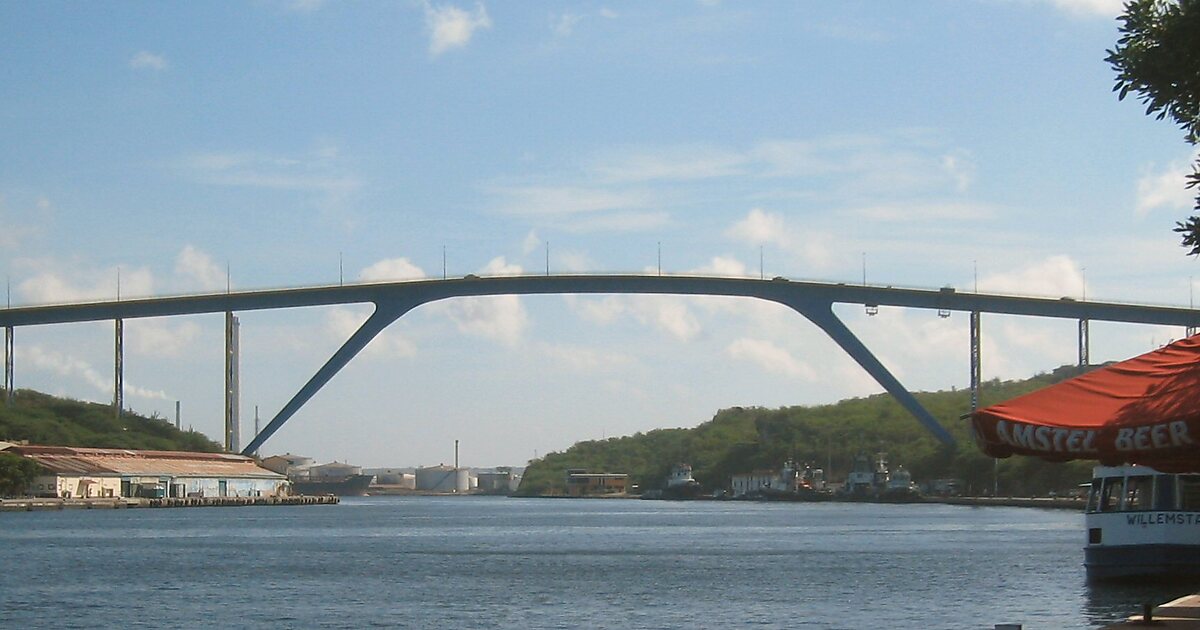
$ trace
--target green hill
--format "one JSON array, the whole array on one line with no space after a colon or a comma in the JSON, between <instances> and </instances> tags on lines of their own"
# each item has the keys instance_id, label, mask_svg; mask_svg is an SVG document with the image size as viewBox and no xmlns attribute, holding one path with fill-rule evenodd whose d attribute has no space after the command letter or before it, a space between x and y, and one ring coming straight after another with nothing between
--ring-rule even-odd
<instances>
[{"instance_id":1,"label":"green hill","mask_svg":"<svg viewBox=\"0 0 1200 630\"><path fill-rule=\"evenodd\" d=\"M27 440L30 444L156 450L175 450L205 452L221 452L221 446L196 431L180 431L171 423L159 417L146 417L127 411L119 419L115 418L112 406L60 398L30 390L16 390L11 407L0 404L0 441Z\"/></svg>"},{"instance_id":2,"label":"green hill","mask_svg":"<svg viewBox=\"0 0 1200 630\"><path fill-rule=\"evenodd\" d=\"M786 459L826 468L826 477L837 482L844 479L856 454L885 451L892 466L904 465L918 482L941 478L959 478L967 493L991 493L994 461L981 453L971 439L967 422L959 418L970 410L970 390L915 393L916 398L957 440L956 448L944 447L888 394L844 400L831 405L786 407L777 409L736 407L719 411L712 419L692 429L662 429L607 440L579 442L564 452L554 452L530 463L518 493L527 496L563 493L565 469L579 468L594 472L620 472L630 474L629 482L643 489L660 488L674 463L691 463L694 476L706 489L726 489L731 475L759 469L778 469ZM1050 463L1036 458L1014 457L999 462L999 486L1001 495L1032 495L1068 491L1090 478L1091 462ZM990 381L981 386L980 407L1007 400L1081 373L1085 368L1068 366L1021 381Z\"/></svg>"}]
</instances>

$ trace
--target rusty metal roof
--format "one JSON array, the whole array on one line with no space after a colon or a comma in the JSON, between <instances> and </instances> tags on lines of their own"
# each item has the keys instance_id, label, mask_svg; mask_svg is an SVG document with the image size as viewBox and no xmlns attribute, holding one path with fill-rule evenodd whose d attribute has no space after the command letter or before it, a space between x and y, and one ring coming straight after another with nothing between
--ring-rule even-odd
<instances>
[{"instance_id":1,"label":"rusty metal roof","mask_svg":"<svg viewBox=\"0 0 1200 630\"><path fill-rule=\"evenodd\" d=\"M36 461L52 473L112 476L154 476L159 475L181 477L228 477L286 479L285 477L261 467L250 457L221 453L200 453L173 451L143 451L78 447L48 446L14 446L7 451Z\"/></svg>"}]
</instances>

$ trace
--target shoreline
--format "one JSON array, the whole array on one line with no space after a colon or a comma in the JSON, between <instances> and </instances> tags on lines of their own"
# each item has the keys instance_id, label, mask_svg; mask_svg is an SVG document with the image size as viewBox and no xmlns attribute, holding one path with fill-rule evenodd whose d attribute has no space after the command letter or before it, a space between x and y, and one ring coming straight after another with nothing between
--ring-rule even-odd
<instances>
[{"instance_id":1,"label":"shoreline","mask_svg":"<svg viewBox=\"0 0 1200 630\"><path fill-rule=\"evenodd\" d=\"M181 498L89 498L85 499L39 498L0 499L0 512L57 511L79 509L176 508L183 507L232 507L257 506L324 505L332 505L340 503L340 498L334 495L312 496L299 495L283 497L203 497Z\"/></svg>"},{"instance_id":2,"label":"shoreline","mask_svg":"<svg viewBox=\"0 0 1200 630\"><path fill-rule=\"evenodd\" d=\"M768 503L808 503L812 504L847 503L892 505L909 504L940 504L979 507L1026 507L1047 509L1076 510L1082 512L1086 505L1086 499L1062 497L923 497L918 499L902 501L877 500L864 498L846 499L823 499L814 501L781 499L767 500L721 498L665 499L646 499L658 501L702 501ZM510 495L516 498L558 499L643 499L643 495L623 495L610 494L577 496L559 495L536 495L532 496Z\"/></svg>"}]
</instances>

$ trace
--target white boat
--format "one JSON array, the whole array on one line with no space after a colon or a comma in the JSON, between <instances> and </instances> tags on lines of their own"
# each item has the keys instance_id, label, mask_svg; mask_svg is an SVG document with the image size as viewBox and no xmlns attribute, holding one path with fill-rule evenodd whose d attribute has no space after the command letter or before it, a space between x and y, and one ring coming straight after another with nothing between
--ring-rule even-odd
<instances>
[{"instance_id":1,"label":"white boat","mask_svg":"<svg viewBox=\"0 0 1200 630\"><path fill-rule=\"evenodd\" d=\"M1089 579L1102 579L1153 576L1200 575L1200 474L1164 474L1146 466L1098 466L1094 470L1085 517L1089 540L1085 549L1085 565Z\"/></svg>"}]
</instances>

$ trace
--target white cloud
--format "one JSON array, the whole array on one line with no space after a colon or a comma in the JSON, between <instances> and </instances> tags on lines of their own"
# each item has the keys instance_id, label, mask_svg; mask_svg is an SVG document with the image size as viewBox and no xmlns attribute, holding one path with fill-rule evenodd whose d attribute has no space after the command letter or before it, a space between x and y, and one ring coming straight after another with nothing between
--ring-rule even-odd
<instances>
[{"instance_id":1,"label":"white cloud","mask_svg":"<svg viewBox=\"0 0 1200 630\"><path fill-rule=\"evenodd\" d=\"M796 359L786 350L766 340L745 338L740 338L729 344L726 351L729 356L735 359L748 361L756 364L766 371L800 379L807 381L817 381L817 373L812 367L803 362Z\"/></svg>"},{"instance_id":2,"label":"white cloud","mask_svg":"<svg viewBox=\"0 0 1200 630\"><path fill-rule=\"evenodd\" d=\"M609 183L643 182L650 181L686 181L725 177L741 174L742 168L747 161L747 156L734 151L702 146L680 146L667 148L652 152L645 151L624 155L609 156L592 164L589 170L602 181Z\"/></svg>"},{"instance_id":3,"label":"white cloud","mask_svg":"<svg viewBox=\"0 0 1200 630\"><path fill-rule=\"evenodd\" d=\"M27 363L37 369L51 372L61 377L81 378L89 385L98 391L113 395L114 385L111 375L103 375L89 363L77 357L59 352L47 350L37 345L19 345L16 350L18 359L23 364ZM123 391L126 396L130 395L147 399L174 400L161 390L152 390L140 387L125 380L123 384Z\"/></svg>"},{"instance_id":4,"label":"white cloud","mask_svg":"<svg viewBox=\"0 0 1200 630\"><path fill-rule=\"evenodd\" d=\"M931 202L908 201L902 202L865 206L850 210L855 214L874 221L899 222L936 222L990 219L994 214L993 210L985 205L962 202Z\"/></svg>"},{"instance_id":5,"label":"white cloud","mask_svg":"<svg viewBox=\"0 0 1200 630\"><path fill-rule=\"evenodd\" d=\"M464 298L458 298L432 306L436 309L444 311L462 333L494 340L508 346L515 346L521 339L528 324L528 316L518 296L512 295ZM523 272L521 266L507 263L503 257L497 257L488 263L479 273L490 276L519 275Z\"/></svg>"},{"instance_id":6,"label":"white cloud","mask_svg":"<svg viewBox=\"0 0 1200 630\"><path fill-rule=\"evenodd\" d=\"M752 208L746 217L732 225L725 233L732 238L754 244L764 244L769 243L784 244L789 240L782 215L775 213L769 213L759 208Z\"/></svg>"},{"instance_id":7,"label":"white cloud","mask_svg":"<svg viewBox=\"0 0 1200 630\"><path fill-rule=\"evenodd\" d=\"M650 205L651 201L647 194L634 190L623 190L617 191L575 186L523 186L525 187L496 188L492 191L508 199L500 207L500 211L509 214L531 216L548 216L569 215L602 211L638 209Z\"/></svg>"},{"instance_id":8,"label":"white cloud","mask_svg":"<svg viewBox=\"0 0 1200 630\"><path fill-rule=\"evenodd\" d=\"M201 153L185 156L177 161L178 170L189 178L211 185L287 191L321 193L332 199L340 199L357 192L362 188L362 181L342 165L337 150L329 147L322 147L309 152L294 156L274 155L251 152L221 152Z\"/></svg>"},{"instance_id":9,"label":"white cloud","mask_svg":"<svg viewBox=\"0 0 1200 630\"><path fill-rule=\"evenodd\" d=\"M992 274L979 278L979 290L983 292L1035 296L1083 298L1084 290L1084 276L1079 266L1069 256L1057 255L1012 271Z\"/></svg>"},{"instance_id":10,"label":"white cloud","mask_svg":"<svg viewBox=\"0 0 1200 630\"><path fill-rule=\"evenodd\" d=\"M161 71L168 68L168 62L164 56L146 51L138 51L130 60L129 64L131 68L157 71Z\"/></svg>"},{"instance_id":11,"label":"white cloud","mask_svg":"<svg viewBox=\"0 0 1200 630\"><path fill-rule=\"evenodd\" d=\"M212 291L227 287L227 275L224 269L217 265L208 254L188 243L177 256L175 263L175 273L195 283L202 290Z\"/></svg>"},{"instance_id":12,"label":"white cloud","mask_svg":"<svg viewBox=\"0 0 1200 630\"><path fill-rule=\"evenodd\" d=\"M626 368L635 362L633 358L626 354L606 351L576 345L554 344L541 343L537 347L540 352L556 363L574 371L594 373Z\"/></svg>"},{"instance_id":13,"label":"white cloud","mask_svg":"<svg viewBox=\"0 0 1200 630\"><path fill-rule=\"evenodd\" d=\"M4 197L0 196L0 223L3 227L0 231L0 248L17 248L30 236L35 233L35 229L27 225L22 225L10 217L6 211L6 205ZM38 209L46 213L50 208L50 202L43 197L38 200L37 205Z\"/></svg>"},{"instance_id":14,"label":"white cloud","mask_svg":"<svg viewBox=\"0 0 1200 630\"><path fill-rule=\"evenodd\" d=\"M428 2L424 4L426 25L430 33L430 54L437 56L451 49L465 47L470 41L478 30L490 28L492 24L484 6L478 3L472 13L451 5L436 5Z\"/></svg>"},{"instance_id":15,"label":"white cloud","mask_svg":"<svg viewBox=\"0 0 1200 630\"><path fill-rule=\"evenodd\" d=\"M1194 200L1195 190L1186 188L1187 176L1191 171L1190 162L1180 162L1169 165L1165 170L1156 172L1148 171L1137 181L1137 199L1134 213L1141 218L1156 209L1181 210L1190 208Z\"/></svg>"},{"instance_id":16,"label":"white cloud","mask_svg":"<svg viewBox=\"0 0 1200 630\"><path fill-rule=\"evenodd\" d=\"M111 267L103 269L76 269L66 273L53 269L46 269L19 283L16 288L24 300L31 303L42 304L106 300L117 299L119 275L120 297L142 297L154 295L154 282L153 275L148 268L123 268Z\"/></svg>"},{"instance_id":17,"label":"white cloud","mask_svg":"<svg viewBox=\"0 0 1200 630\"><path fill-rule=\"evenodd\" d=\"M583 15L573 14L568 12L556 16L552 16L551 21L551 30L555 37L560 38L565 38L570 36L573 32L575 26L583 19Z\"/></svg>"},{"instance_id":18,"label":"white cloud","mask_svg":"<svg viewBox=\"0 0 1200 630\"><path fill-rule=\"evenodd\" d=\"M534 251L538 246L542 244L542 240L538 236L535 230L531 230L523 240L522 247L523 254L527 255Z\"/></svg>"},{"instance_id":19,"label":"white cloud","mask_svg":"<svg viewBox=\"0 0 1200 630\"><path fill-rule=\"evenodd\" d=\"M1049 0L1052 5L1059 9L1072 14L1083 16L1108 17L1113 18L1123 13L1125 0Z\"/></svg>"},{"instance_id":20,"label":"white cloud","mask_svg":"<svg viewBox=\"0 0 1200 630\"><path fill-rule=\"evenodd\" d=\"M608 296L601 298L572 298L567 301L568 305L583 317L591 322L604 325L610 324L622 317L628 317L644 325L652 326L682 341L689 341L701 333L701 325L689 308L689 299L673 296L644 295L642 296Z\"/></svg>"},{"instance_id":21,"label":"white cloud","mask_svg":"<svg viewBox=\"0 0 1200 630\"><path fill-rule=\"evenodd\" d=\"M734 258L726 256L718 256L712 258L708 264L692 271L692 273L708 276L739 277L751 277L745 264Z\"/></svg>"},{"instance_id":22,"label":"white cloud","mask_svg":"<svg viewBox=\"0 0 1200 630\"><path fill-rule=\"evenodd\" d=\"M726 230L725 234L732 239L756 246L769 245L777 246L787 254L795 258L807 268L818 270L828 268L832 263L834 257L831 249L835 241L833 236L819 230L808 230L801 232L789 228L782 214L766 211L760 208L752 208L744 218L736 222Z\"/></svg>"},{"instance_id":23,"label":"white cloud","mask_svg":"<svg viewBox=\"0 0 1200 630\"><path fill-rule=\"evenodd\" d=\"M556 248L552 253L552 259L551 263L553 268L570 273L579 273L597 270L597 264L588 256L585 253L569 250L564 251Z\"/></svg>"},{"instance_id":24,"label":"white cloud","mask_svg":"<svg viewBox=\"0 0 1200 630\"><path fill-rule=\"evenodd\" d=\"M187 321L171 324L168 320L153 319L127 319L124 325L125 344L133 353L144 356L161 357L176 357L185 356L191 348L192 343L200 336L201 329L195 322Z\"/></svg>"},{"instance_id":25,"label":"white cloud","mask_svg":"<svg viewBox=\"0 0 1200 630\"><path fill-rule=\"evenodd\" d=\"M282 4L286 10L298 13L312 13L322 8L325 4L325 0L287 0Z\"/></svg>"},{"instance_id":26,"label":"white cloud","mask_svg":"<svg viewBox=\"0 0 1200 630\"><path fill-rule=\"evenodd\" d=\"M406 258L397 258L381 260L362 270L359 274L359 279L368 282L387 282L420 279L427 277L425 272Z\"/></svg>"},{"instance_id":27,"label":"white cloud","mask_svg":"<svg viewBox=\"0 0 1200 630\"><path fill-rule=\"evenodd\" d=\"M562 229L575 233L604 232L643 232L664 227L670 223L670 216L665 212L619 212L609 214L583 217L562 225Z\"/></svg>"},{"instance_id":28,"label":"white cloud","mask_svg":"<svg viewBox=\"0 0 1200 630\"><path fill-rule=\"evenodd\" d=\"M354 334L369 317L370 309L343 307L338 306L328 311L325 327L331 337L342 343ZM378 334L363 351L365 357L411 357L417 354L416 346L401 334L389 328Z\"/></svg>"},{"instance_id":29,"label":"white cloud","mask_svg":"<svg viewBox=\"0 0 1200 630\"><path fill-rule=\"evenodd\" d=\"M675 208L703 205L702 184L729 184L730 194L753 199L824 199L841 206L861 206L875 218L904 217L906 221L942 222L948 219L974 219L990 216L991 208L961 200L975 180L975 166L966 151L947 146L932 133L917 129L878 135L827 136L810 139L766 139L743 147L684 144L655 147L636 147L603 153L584 160L582 171L533 174L486 187L495 212L526 218L570 232L657 230L672 223ZM737 239L779 244L809 267L825 268L831 262L830 235L810 228L787 233L778 228L782 217L757 207L727 234ZM879 198L898 200L892 204L878 205Z\"/></svg>"}]
</instances>

